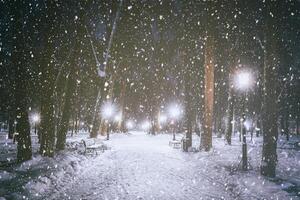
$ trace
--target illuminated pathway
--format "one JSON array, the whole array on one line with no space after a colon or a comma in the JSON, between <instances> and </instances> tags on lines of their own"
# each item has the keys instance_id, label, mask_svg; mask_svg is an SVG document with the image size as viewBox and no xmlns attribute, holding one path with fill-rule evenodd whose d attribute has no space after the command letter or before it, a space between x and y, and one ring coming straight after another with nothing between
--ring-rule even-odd
<instances>
[{"instance_id":1,"label":"illuminated pathway","mask_svg":"<svg viewBox=\"0 0 300 200\"><path fill-rule=\"evenodd\" d=\"M85 170L80 173L75 179L64 187L59 189L59 193L54 193L48 198L58 199L71 197L69 199L134 199L196 199L231 199L233 194L229 191L224 179L214 170L220 170L210 162L198 160L193 162L195 154L186 154L177 149L173 149L168 146L168 142L171 136L169 135L150 136L143 133L136 132L129 136L115 134L107 144L111 146L112 150L105 152L104 154L94 158L92 162L86 163Z\"/></svg>"}]
</instances>

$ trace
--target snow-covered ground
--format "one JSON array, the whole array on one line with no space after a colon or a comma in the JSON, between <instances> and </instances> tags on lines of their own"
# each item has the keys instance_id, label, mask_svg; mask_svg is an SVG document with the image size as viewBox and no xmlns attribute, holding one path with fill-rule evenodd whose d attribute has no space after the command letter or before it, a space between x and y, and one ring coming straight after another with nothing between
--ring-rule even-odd
<instances>
[{"instance_id":1,"label":"snow-covered ground","mask_svg":"<svg viewBox=\"0 0 300 200\"><path fill-rule=\"evenodd\" d=\"M178 149L171 148L168 144L172 136L168 134L163 134L152 136L142 132L133 132L129 135L119 134L112 134L110 141L99 140L95 142L111 148L98 155L85 155L76 150L68 150L59 154L53 158L44 158L37 155L30 161L12 167L2 166L0 172L0 196L9 199L106 199L146 199L173 199L193 199L197 200L202 199L299 199L300 167L300 151L293 144L300 138L292 138L292 142L280 141L278 151L279 163L277 173L279 177L274 180L269 180L259 175L259 165L261 157L261 138L254 138L253 142L249 142L248 150L252 169L247 172L243 172L238 169L241 151L241 145L237 138L233 138L233 146L226 145L222 138L213 138L213 150L209 152L196 152L185 153ZM1 150L6 153L1 155L2 159L6 156L13 160L13 154L14 144L1 142ZM73 144L86 138L88 134L81 134L68 139L68 143ZM194 146L197 147L200 139L194 135Z\"/></svg>"}]
</instances>

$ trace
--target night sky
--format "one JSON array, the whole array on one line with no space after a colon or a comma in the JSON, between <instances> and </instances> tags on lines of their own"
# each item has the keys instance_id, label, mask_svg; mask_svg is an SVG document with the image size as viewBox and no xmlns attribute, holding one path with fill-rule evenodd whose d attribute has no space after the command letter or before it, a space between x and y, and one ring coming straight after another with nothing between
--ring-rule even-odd
<instances>
[{"instance_id":1,"label":"night sky","mask_svg":"<svg viewBox=\"0 0 300 200\"><path fill-rule=\"evenodd\" d=\"M23 0L22 5L23 27L22 32L25 43L24 50L27 71L29 103L33 109L39 109L39 97L42 91L40 87L41 67L41 61L45 55L45 36L49 29L53 31L53 35L50 39L55 43L55 49L53 59L55 63L54 73L58 73L60 68L64 76L58 80L60 85L64 85L70 63L70 52L74 46L74 42L80 34L80 49L78 53L76 71L78 88L76 92L78 96L76 105L81 105L81 110L90 110L99 78L97 74L96 58L103 63L114 20L118 9L120 13L110 51L107 75L114 75L116 96L122 85L126 83L126 107L134 117L146 117L151 104L162 108L171 102L184 103L184 77L187 72L192 85L193 103L196 112L201 113L203 99L204 53L206 26L212 25L214 29L213 34L216 39L215 91L215 113L225 114L226 101L228 94L228 79L229 69L232 64L233 51L237 61L234 65L240 68L248 68L252 71L256 81L255 85L249 93L248 109L252 112L259 112L262 92L263 57L262 45L266 31L264 25L264 1L217 1L212 10L212 22L208 22L206 1L181 1L177 0L155 1L147 0L139 1L127 0L119 9L119 1L57 1L56 8L49 23L45 14L45 5L43 0ZM292 117L300 113L299 109L300 49L300 0L281 0L276 13L266 13L278 16L279 37L278 57L280 61L280 65L278 81L282 92L280 99L280 107L288 109ZM0 1L0 91L1 111L7 111L14 99L13 92L16 80L14 67L11 61L11 54L14 48L14 34L15 14L10 1ZM82 28L76 29L79 20Z\"/></svg>"}]
</instances>

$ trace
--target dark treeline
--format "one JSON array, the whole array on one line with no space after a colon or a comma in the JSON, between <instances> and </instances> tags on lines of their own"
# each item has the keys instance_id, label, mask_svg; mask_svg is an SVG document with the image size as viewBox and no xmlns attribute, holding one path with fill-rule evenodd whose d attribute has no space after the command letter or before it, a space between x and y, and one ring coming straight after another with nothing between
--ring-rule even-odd
<instances>
[{"instance_id":1,"label":"dark treeline","mask_svg":"<svg viewBox=\"0 0 300 200\"><path fill-rule=\"evenodd\" d=\"M17 1L1 2L0 37L1 76L0 80L1 94L1 112L6 113L10 128L9 137L13 137L15 119L17 123L18 160L23 161L31 158L29 111L40 111L41 119L39 129L40 154L47 156L53 156L56 150L64 150L68 130L73 128L75 133L82 122L89 131L91 137L107 133L108 126L100 115L100 105L108 100L119 104L123 119L117 127L117 131L126 131L125 119L147 117L152 123L151 134L159 131L158 114L163 106L171 102L181 102L186 113L177 128L186 133L186 152L192 144L192 132L198 129L201 133L201 149L208 151L212 148L212 132L216 133L219 137L226 133L226 142L231 145L231 136L234 128L232 122L241 119L243 111L261 129L264 137L262 174L274 177L276 164L276 144L278 136L278 126L289 137L289 121L293 120L299 123L299 95L300 51L299 47L300 33L299 15L296 11L300 1L238 1L182 1L178 0L162 1L135 1L131 0L115 1L66 1L54 0L38 1L25 0ZM255 78L255 86L249 91L245 102L243 95L234 89L233 77L236 70L249 68ZM99 68L105 68L106 77L99 77Z\"/></svg>"}]
</instances>

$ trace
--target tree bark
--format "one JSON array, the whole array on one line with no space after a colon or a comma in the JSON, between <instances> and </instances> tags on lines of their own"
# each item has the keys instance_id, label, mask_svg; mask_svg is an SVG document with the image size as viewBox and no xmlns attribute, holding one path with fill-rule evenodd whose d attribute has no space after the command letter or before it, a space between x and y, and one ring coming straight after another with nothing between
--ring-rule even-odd
<instances>
[{"instance_id":1,"label":"tree bark","mask_svg":"<svg viewBox=\"0 0 300 200\"><path fill-rule=\"evenodd\" d=\"M8 137L9 139L13 139L14 132L14 128L15 124L14 125L15 119L15 112L14 112L11 110L10 109L8 116Z\"/></svg>"},{"instance_id":2,"label":"tree bark","mask_svg":"<svg viewBox=\"0 0 300 200\"><path fill-rule=\"evenodd\" d=\"M287 112L284 119L284 132L286 136L286 140L289 141L290 136L289 125L289 115Z\"/></svg>"},{"instance_id":3,"label":"tree bark","mask_svg":"<svg viewBox=\"0 0 300 200\"><path fill-rule=\"evenodd\" d=\"M67 85L65 93L65 98L63 111L61 120L60 121L59 129L57 135L57 139L56 148L57 150L61 150L65 149L66 139L67 132L69 127L69 123L71 115L71 111L72 107L71 103L74 97L75 87L76 89L75 70L73 66L74 64L75 66L75 62L72 62L71 65L70 73L68 77ZM75 55L73 59L77 59L75 57Z\"/></svg>"},{"instance_id":4,"label":"tree bark","mask_svg":"<svg viewBox=\"0 0 300 200\"><path fill-rule=\"evenodd\" d=\"M213 121L214 101L214 78L215 60L214 56L215 50L214 31L215 21L212 14L214 10L215 3L209 0L207 3L206 26L206 39L205 44L204 61L205 73L204 71L205 76L204 87L204 119L203 128L204 132L201 136L200 149L207 151L211 150L212 144Z\"/></svg>"},{"instance_id":5,"label":"tree bark","mask_svg":"<svg viewBox=\"0 0 300 200\"><path fill-rule=\"evenodd\" d=\"M28 115L27 102L28 98L27 83L28 78L27 69L27 59L25 40L26 40L23 36L23 28L24 18L23 14L22 9L24 5L21 1L17 1L12 4L13 6L12 10L14 14L15 18L14 25L14 47L12 55L12 62L16 70L15 83L16 89L15 87L16 118L17 122L16 126L17 152L17 161L22 162L31 159L32 155L31 141L30 132L30 127Z\"/></svg>"},{"instance_id":6,"label":"tree bark","mask_svg":"<svg viewBox=\"0 0 300 200\"><path fill-rule=\"evenodd\" d=\"M208 151L210 150L212 146L213 116L214 94L214 67L215 69L214 62L214 52L213 50L214 46L213 37L208 33L206 42L205 51L205 74L204 101L204 128L203 126L204 131L201 137L201 140L200 149L203 149L204 151Z\"/></svg>"},{"instance_id":7,"label":"tree bark","mask_svg":"<svg viewBox=\"0 0 300 200\"><path fill-rule=\"evenodd\" d=\"M101 105L104 94L104 85L105 79L101 78L103 79L99 80L97 91L96 103L95 104L93 116L92 122L92 126L90 134L91 139L92 138L96 138L98 134L99 129L101 121L100 113Z\"/></svg>"},{"instance_id":8,"label":"tree bark","mask_svg":"<svg viewBox=\"0 0 300 200\"><path fill-rule=\"evenodd\" d=\"M229 89L228 106L228 111L227 109L228 114L227 123L227 128L225 137L226 137L227 144L231 145L231 141L233 128L234 107L234 98L233 89L230 83Z\"/></svg>"},{"instance_id":9,"label":"tree bark","mask_svg":"<svg viewBox=\"0 0 300 200\"><path fill-rule=\"evenodd\" d=\"M105 101L111 101L113 104L114 89L114 85L115 79L114 75L111 75L109 79L108 84L105 86L103 95L104 95L103 99L105 99ZM108 129L110 128L109 126L113 119L107 119L101 118L101 121L99 129L101 135L108 135L110 130ZM105 91L107 91L107 95L105 96ZM100 107L102 106L101 104ZM108 121L109 120L111 121Z\"/></svg>"},{"instance_id":10,"label":"tree bark","mask_svg":"<svg viewBox=\"0 0 300 200\"><path fill-rule=\"evenodd\" d=\"M54 60L55 46L54 42L56 34L57 24L57 5L55 1L47 0L46 3L46 13L44 19L44 25L46 28L46 34L45 49L42 56L43 56L41 84L43 93L41 99L41 117L40 130L41 134L40 151L41 155L46 156L54 156L55 138L55 97L54 93L55 83L55 70L54 72L55 65Z\"/></svg>"},{"instance_id":11,"label":"tree bark","mask_svg":"<svg viewBox=\"0 0 300 200\"><path fill-rule=\"evenodd\" d=\"M100 84L99 85L96 99L95 104L95 108L93 116L93 119L92 130L90 134L90 137L94 138L97 137L99 126L101 126L100 113L100 106L104 98L103 99L104 87L105 79L104 77L100 77L101 80L99 80ZM108 46L106 50L104 61L102 65L101 66L101 70L98 68L98 73L100 76L103 72L105 73L107 65L109 61L109 57L110 51L112 45L113 39L116 29L117 25L117 21L118 21L120 16L123 4L123 0L121 0L119 4L115 18L113 24L110 36L108 42ZM98 64L100 63L97 63L97 68L98 66L99 68Z\"/></svg>"},{"instance_id":12,"label":"tree bark","mask_svg":"<svg viewBox=\"0 0 300 200\"><path fill-rule=\"evenodd\" d=\"M186 143L184 151L188 152L188 151L192 146L192 123L193 119L192 102L191 89L190 78L191 80L190 73L191 73L189 69L187 69L185 73L185 110L186 108L185 117L185 137ZM187 66L188 68L190 67L188 66Z\"/></svg>"},{"instance_id":13,"label":"tree bark","mask_svg":"<svg viewBox=\"0 0 300 200\"><path fill-rule=\"evenodd\" d=\"M121 88L120 101L121 119L118 123L117 128L118 131L122 132L126 132L125 123L124 123L126 118L124 117L126 116L125 109L125 102L126 86L126 81L122 81L121 84L122 82Z\"/></svg>"},{"instance_id":14,"label":"tree bark","mask_svg":"<svg viewBox=\"0 0 300 200\"><path fill-rule=\"evenodd\" d=\"M46 87L48 92L47 92L43 95L41 105L41 117L40 130L41 134L40 151L41 155L46 156L53 156L54 154L55 133L54 109L54 105L53 86L51 81L50 83L51 78L47 76L52 76L49 74L45 74L44 81L45 79L43 87L46 91ZM46 96L47 93L50 96ZM45 82L48 81L50 82Z\"/></svg>"},{"instance_id":15,"label":"tree bark","mask_svg":"<svg viewBox=\"0 0 300 200\"><path fill-rule=\"evenodd\" d=\"M299 117L300 116L296 116L296 132L298 136L299 134ZM300 113L296 114L298 115Z\"/></svg>"},{"instance_id":16,"label":"tree bark","mask_svg":"<svg viewBox=\"0 0 300 200\"><path fill-rule=\"evenodd\" d=\"M278 132L277 127L278 109L277 111L278 103L276 100L278 96L277 80L279 64L279 57L277 53L278 47L278 31L276 19L278 16L279 12L277 11L278 7L278 2L272 2L269 0L266 3L265 18L266 22L265 27L265 36L264 63L264 80L263 113L263 118L262 122L263 128L263 146L262 153L261 174L270 177L275 177L275 173L277 161L277 148ZM270 16L271 12L274 16Z\"/></svg>"}]
</instances>

